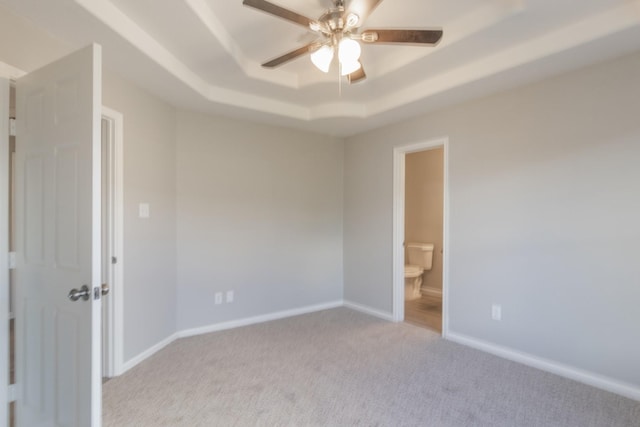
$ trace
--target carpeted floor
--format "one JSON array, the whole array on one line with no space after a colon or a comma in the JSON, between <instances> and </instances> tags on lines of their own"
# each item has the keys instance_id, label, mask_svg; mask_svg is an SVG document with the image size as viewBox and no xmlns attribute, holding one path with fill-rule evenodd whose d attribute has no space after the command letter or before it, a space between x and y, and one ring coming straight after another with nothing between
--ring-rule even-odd
<instances>
[{"instance_id":1,"label":"carpeted floor","mask_svg":"<svg viewBox=\"0 0 640 427\"><path fill-rule=\"evenodd\" d=\"M176 341L124 375L107 382L103 387L104 426L194 426L536 426L640 426L640 403L453 343L443 340L435 333L404 323L394 324L343 308L310 314Z\"/></svg>"}]
</instances>

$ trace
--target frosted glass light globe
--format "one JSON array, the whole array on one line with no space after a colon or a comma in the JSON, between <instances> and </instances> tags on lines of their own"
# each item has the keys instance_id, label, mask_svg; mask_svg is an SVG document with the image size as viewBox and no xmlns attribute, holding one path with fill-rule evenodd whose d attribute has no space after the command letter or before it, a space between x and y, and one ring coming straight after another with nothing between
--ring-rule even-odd
<instances>
[{"instance_id":1,"label":"frosted glass light globe","mask_svg":"<svg viewBox=\"0 0 640 427\"><path fill-rule=\"evenodd\" d=\"M311 54L310 57L313 64L319 69L325 73L328 73L334 55L334 51L332 47L325 45Z\"/></svg>"},{"instance_id":2,"label":"frosted glass light globe","mask_svg":"<svg viewBox=\"0 0 640 427\"><path fill-rule=\"evenodd\" d=\"M348 38L343 38L339 44L339 50L338 55L341 63L352 63L357 62L360 57L361 53L361 48L359 43L355 40Z\"/></svg>"}]
</instances>

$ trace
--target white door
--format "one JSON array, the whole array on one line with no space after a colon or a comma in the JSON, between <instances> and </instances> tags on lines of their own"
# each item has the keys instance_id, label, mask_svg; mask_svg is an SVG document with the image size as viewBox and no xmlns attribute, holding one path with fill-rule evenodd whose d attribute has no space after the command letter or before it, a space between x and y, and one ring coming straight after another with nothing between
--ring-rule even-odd
<instances>
[{"instance_id":1,"label":"white door","mask_svg":"<svg viewBox=\"0 0 640 427\"><path fill-rule=\"evenodd\" d=\"M16 250L17 254L16 289L16 370L19 393L17 403L17 425L22 427L57 426L100 427L101 407L100 324L101 320L100 279L100 189L101 47L92 45L33 72L17 81ZM69 297L73 288L75 293L74 302Z\"/></svg>"}]
</instances>

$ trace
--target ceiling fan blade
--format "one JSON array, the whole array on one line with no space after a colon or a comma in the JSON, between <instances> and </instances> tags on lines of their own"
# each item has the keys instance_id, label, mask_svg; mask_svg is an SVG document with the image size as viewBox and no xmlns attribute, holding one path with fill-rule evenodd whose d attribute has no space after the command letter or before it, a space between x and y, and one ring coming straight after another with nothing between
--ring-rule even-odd
<instances>
[{"instance_id":1,"label":"ceiling fan blade","mask_svg":"<svg viewBox=\"0 0 640 427\"><path fill-rule=\"evenodd\" d=\"M350 3L348 8L345 13L345 17L352 13L359 17L359 23L354 26L359 27L363 21L367 18L382 1L383 0L352 0Z\"/></svg>"},{"instance_id":2,"label":"ceiling fan blade","mask_svg":"<svg viewBox=\"0 0 640 427\"><path fill-rule=\"evenodd\" d=\"M309 29L311 24L316 22L304 16L264 0L243 0L243 5L249 6L289 21L303 26Z\"/></svg>"},{"instance_id":3,"label":"ceiling fan blade","mask_svg":"<svg viewBox=\"0 0 640 427\"><path fill-rule=\"evenodd\" d=\"M348 80L350 84L353 84L361 81L365 79L366 79L366 74L362 65L358 70L348 75Z\"/></svg>"},{"instance_id":4,"label":"ceiling fan blade","mask_svg":"<svg viewBox=\"0 0 640 427\"><path fill-rule=\"evenodd\" d=\"M443 30L406 30L402 29L382 30L373 30L369 29L362 32L361 36L364 43L396 43L419 44L423 44L436 45L441 39L443 35Z\"/></svg>"},{"instance_id":5,"label":"ceiling fan blade","mask_svg":"<svg viewBox=\"0 0 640 427\"><path fill-rule=\"evenodd\" d=\"M265 63L261 65L266 68L274 68L299 57L303 55L311 52L315 50L318 46L318 42L316 41L280 56Z\"/></svg>"}]
</instances>

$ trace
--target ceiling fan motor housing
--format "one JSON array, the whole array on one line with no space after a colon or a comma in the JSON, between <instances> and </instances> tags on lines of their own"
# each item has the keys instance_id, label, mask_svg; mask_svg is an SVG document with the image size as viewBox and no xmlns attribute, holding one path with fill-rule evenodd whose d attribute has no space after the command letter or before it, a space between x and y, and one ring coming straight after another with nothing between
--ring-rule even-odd
<instances>
[{"instance_id":1,"label":"ceiling fan motor housing","mask_svg":"<svg viewBox=\"0 0 640 427\"><path fill-rule=\"evenodd\" d=\"M343 16L344 16L344 8L336 8L328 11L320 17L319 21L325 25L329 29L331 33L341 32L344 28L345 24Z\"/></svg>"}]
</instances>

